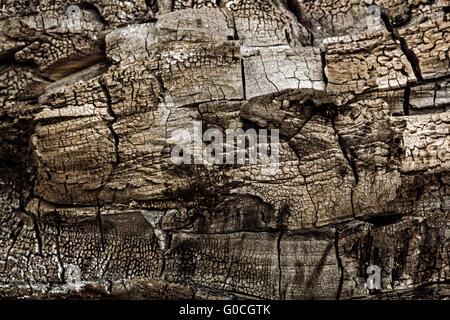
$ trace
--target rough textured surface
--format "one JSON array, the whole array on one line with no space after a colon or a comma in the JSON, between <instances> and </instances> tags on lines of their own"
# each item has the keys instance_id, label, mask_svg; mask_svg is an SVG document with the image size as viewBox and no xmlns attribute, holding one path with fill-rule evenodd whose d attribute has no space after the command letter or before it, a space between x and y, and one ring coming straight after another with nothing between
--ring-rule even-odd
<instances>
[{"instance_id":1,"label":"rough textured surface","mask_svg":"<svg viewBox=\"0 0 450 320\"><path fill-rule=\"evenodd\" d=\"M333 0L259 0L59 1L6 1L2 2L0 13L0 297L40 299L78 298L201 299L265 298L272 299L449 299L450 202L449 3L444 0L379 0L367 1ZM280 134L280 159L274 175L262 175L265 164L207 165L175 165L170 159L176 130L191 129L194 121L201 121L204 129L278 129ZM382 289L366 290L367 266L378 265L382 271ZM75 286L71 281L72 268L80 269L80 283ZM78 20L68 13L69 4L77 6ZM368 9L372 4L380 7L379 14Z\"/></svg>"}]
</instances>

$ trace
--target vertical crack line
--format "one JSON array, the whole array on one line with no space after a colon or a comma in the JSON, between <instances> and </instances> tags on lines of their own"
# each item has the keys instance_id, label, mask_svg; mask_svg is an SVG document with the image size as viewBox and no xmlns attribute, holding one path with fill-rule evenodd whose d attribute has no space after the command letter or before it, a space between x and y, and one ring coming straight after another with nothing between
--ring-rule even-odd
<instances>
[{"instance_id":1,"label":"vertical crack line","mask_svg":"<svg viewBox=\"0 0 450 320\"><path fill-rule=\"evenodd\" d=\"M246 97L246 86L245 71L244 60L241 56L241 71L242 81L243 93L243 97L244 101L247 100Z\"/></svg>"},{"instance_id":2,"label":"vertical crack line","mask_svg":"<svg viewBox=\"0 0 450 320\"><path fill-rule=\"evenodd\" d=\"M385 10L381 10L381 18L385 25L387 30L395 41L399 41L402 52L404 53L411 66L413 70L414 74L418 81L422 81L423 79L420 67L419 61L413 50L409 48L407 43L405 39L400 36L398 32L393 26L391 22L391 18Z\"/></svg>"},{"instance_id":3,"label":"vertical crack line","mask_svg":"<svg viewBox=\"0 0 450 320\"><path fill-rule=\"evenodd\" d=\"M441 90L440 84L437 81L436 84L434 86L433 91L434 89L433 100L433 108L436 108L436 104L437 92L439 90ZM445 112L445 108L443 108L444 113Z\"/></svg>"},{"instance_id":4,"label":"vertical crack line","mask_svg":"<svg viewBox=\"0 0 450 320\"><path fill-rule=\"evenodd\" d=\"M8 249L5 260L4 268L4 272L8 272L7 271L8 262L10 254L18 239L22 231L24 226L24 222L21 220L18 224L17 228L14 229L16 230L12 230L10 234L10 238L13 240L12 243Z\"/></svg>"},{"instance_id":5,"label":"vertical crack line","mask_svg":"<svg viewBox=\"0 0 450 320\"><path fill-rule=\"evenodd\" d=\"M230 263L226 269L226 270L222 287L222 290L226 290L225 289L227 285L227 282L229 278L231 272L232 266L233 268L234 256L234 249L231 253Z\"/></svg>"},{"instance_id":6,"label":"vertical crack line","mask_svg":"<svg viewBox=\"0 0 450 320\"><path fill-rule=\"evenodd\" d=\"M265 67L263 58L261 54L258 56L260 57L261 63L265 76L266 80L272 84L277 91L277 92L281 92L280 91L274 82L270 80L267 74Z\"/></svg>"},{"instance_id":7,"label":"vertical crack line","mask_svg":"<svg viewBox=\"0 0 450 320\"><path fill-rule=\"evenodd\" d=\"M119 137L115 130L114 130L113 126L117 121L118 118L114 111L112 107L112 101L110 93L103 79L99 79L99 83L104 94L106 98L107 108L108 114L112 117L112 121L108 121L108 127L112 135L114 140L114 144L115 160L113 163L114 168L115 167L120 163L119 146Z\"/></svg>"},{"instance_id":8,"label":"vertical crack line","mask_svg":"<svg viewBox=\"0 0 450 320\"><path fill-rule=\"evenodd\" d=\"M299 171L301 176L304 178L305 186L307 192L309 196L310 200L313 205L315 213L315 216L314 227L317 227L318 217L318 209L314 201L308 186L308 184L306 180L306 176L305 176ZM300 168L299 169L300 171Z\"/></svg>"},{"instance_id":9,"label":"vertical crack line","mask_svg":"<svg viewBox=\"0 0 450 320\"><path fill-rule=\"evenodd\" d=\"M100 209L101 207L102 206L98 205L97 214L96 218L97 220L100 236L101 247L101 251L104 252L105 250L105 242L103 230L103 226Z\"/></svg>"},{"instance_id":10,"label":"vertical crack line","mask_svg":"<svg viewBox=\"0 0 450 320\"><path fill-rule=\"evenodd\" d=\"M150 57L151 59L151 54L149 49L148 46L148 41L150 34L150 28L148 28L145 40L145 49L147 53L149 59Z\"/></svg>"},{"instance_id":11,"label":"vertical crack line","mask_svg":"<svg viewBox=\"0 0 450 320\"><path fill-rule=\"evenodd\" d=\"M37 220L35 216L31 214L30 216L31 216L33 223L33 227L36 239L38 250L38 254L39 256L43 256L42 247L42 240L39 227Z\"/></svg>"},{"instance_id":12,"label":"vertical crack line","mask_svg":"<svg viewBox=\"0 0 450 320\"><path fill-rule=\"evenodd\" d=\"M100 279L107 280L103 278L105 277L107 271L108 271L111 261L112 258L109 254L107 257L107 260L101 273L100 278ZM108 291L111 293L111 290ZM112 286L112 283L111 284Z\"/></svg>"},{"instance_id":13,"label":"vertical crack line","mask_svg":"<svg viewBox=\"0 0 450 320\"><path fill-rule=\"evenodd\" d=\"M65 268L63 264L61 256L59 240L60 234L60 229L57 225L56 227L56 231L57 230L55 238L56 253L57 257L56 255L59 264L60 270L60 281L63 283L65 283Z\"/></svg>"},{"instance_id":14,"label":"vertical crack line","mask_svg":"<svg viewBox=\"0 0 450 320\"><path fill-rule=\"evenodd\" d=\"M165 276L166 260L165 254L166 253L162 252L161 257L162 262L161 263L161 268L159 276L160 279L165 280Z\"/></svg>"},{"instance_id":15,"label":"vertical crack line","mask_svg":"<svg viewBox=\"0 0 450 320\"><path fill-rule=\"evenodd\" d=\"M355 181L355 186L357 185L359 181L359 177L356 166L355 162L353 161L353 157L350 150L346 147L341 135L338 132L336 128L335 123L336 113L333 113L331 120L332 127L336 136L337 136L338 144L341 150L343 155L351 169L352 170ZM350 152L350 157L349 155Z\"/></svg>"},{"instance_id":16,"label":"vertical crack line","mask_svg":"<svg viewBox=\"0 0 450 320\"><path fill-rule=\"evenodd\" d=\"M408 115L410 114L409 110L410 104L410 95L411 89L409 85L405 87L404 94L403 109L404 115Z\"/></svg>"},{"instance_id":17,"label":"vertical crack line","mask_svg":"<svg viewBox=\"0 0 450 320\"><path fill-rule=\"evenodd\" d=\"M340 271L340 277L337 291L336 296L336 300L339 300L341 296L344 278L344 269L341 258L340 259L339 248L339 232L337 226L335 232L335 237L334 241L337 264L337 265Z\"/></svg>"},{"instance_id":18,"label":"vertical crack line","mask_svg":"<svg viewBox=\"0 0 450 320\"><path fill-rule=\"evenodd\" d=\"M167 254L170 252L172 244L173 237L172 233L168 233L167 235L166 244L167 246L163 253L163 259L162 266L161 270L160 277L162 280L165 280L166 260Z\"/></svg>"},{"instance_id":19,"label":"vertical crack line","mask_svg":"<svg viewBox=\"0 0 450 320\"><path fill-rule=\"evenodd\" d=\"M354 205L354 188L351 188L350 195L351 207L352 211L352 215L355 220L356 218L356 217Z\"/></svg>"},{"instance_id":20,"label":"vertical crack line","mask_svg":"<svg viewBox=\"0 0 450 320\"><path fill-rule=\"evenodd\" d=\"M283 236L284 231L280 231L280 233L277 240L277 246L278 260L279 278L278 291L280 300L283 300L282 290L281 285L282 287L282 277L281 258L281 240Z\"/></svg>"},{"instance_id":21,"label":"vertical crack line","mask_svg":"<svg viewBox=\"0 0 450 320\"><path fill-rule=\"evenodd\" d=\"M238 30L236 24L235 16L233 15L232 19L233 25L233 36L235 41L241 40L239 38Z\"/></svg>"},{"instance_id":22,"label":"vertical crack line","mask_svg":"<svg viewBox=\"0 0 450 320\"><path fill-rule=\"evenodd\" d=\"M326 51L321 50L320 52L321 56L322 68L322 74L323 80L325 84L325 89L328 85L328 78L325 71L326 65Z\"/></svg>"},{"instance_id":23,"label":"vertical crack line","mask_svg":"<svg viewBox=\"0 0 450 320\"><path fill-rule=\"evenodd\" d=\"M29 212L23 206L22 201L20 198L21 207L22 211L29 216L32 220L33 224L33 228L36 239L37 246L38 256L43 256L42 245L42 239L40 231L38 222L38 218L40 218L40 213L41 201L43 201L39 199L37 209L37 213L38 217L36 217L33 213ZM35 175L33 178L33 183L32 181L33 186L30 191L30 194L28 198L27 203L29 202L32 197L34 197L33 191L35 179Z\"/></svg>"}]
</instances>

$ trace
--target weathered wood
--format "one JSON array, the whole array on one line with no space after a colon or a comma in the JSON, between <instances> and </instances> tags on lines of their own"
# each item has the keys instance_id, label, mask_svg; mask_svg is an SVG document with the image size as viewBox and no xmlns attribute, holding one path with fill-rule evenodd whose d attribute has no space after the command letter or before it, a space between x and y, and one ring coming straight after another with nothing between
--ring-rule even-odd
<instances>
[{"instance_id":1,"label":"weathered wood","mask_svg":"<svg viewBox=\"0 0 450 320\"><path fill-rule=\"evenodd\" d=\"M126 298L177 299L181 298L372 299L449 298L449 138L449 1L383 1L230 0L118 1L88 0L71 3L80 15L75 29L65 1L42 1L28 5L23 1L6 1L0 13L0 298ZM194 120L203 124L203 130L214 128L225 134L228 129L280 130L279 163L270 174L261 174L269 168L262 162L239 164L175 164L170 158L179 131L193 133ZM364 287L368 265L378 265L382 271L382 288L374 293ZM79 269L81 284L75 288L70 282L70 268ZM379 15L369 16L371 4L380 6Z\"/></svg>"}]
</instances>

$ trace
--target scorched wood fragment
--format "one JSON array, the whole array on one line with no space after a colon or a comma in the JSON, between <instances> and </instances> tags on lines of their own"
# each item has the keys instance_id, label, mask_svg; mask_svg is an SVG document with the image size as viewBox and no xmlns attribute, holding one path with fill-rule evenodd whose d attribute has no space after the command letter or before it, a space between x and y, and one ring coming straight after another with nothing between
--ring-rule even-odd
<instances>
[{"instance_id":1,"label":"scorched wood fragment","mask_svg":"<svg viewBox=\"0 0 450 320\"><path fill-rule=\"evenodd\" d=\"M221 299L252 298L281 299L449 299L449 163L449 2L444 0L389 0L359 1L331 0L213 0L47 1L7 1L0 8L0 297L36 299L56 298ZM177 164L170 158L179 138L194 137L194 124L201 124L202 130L214 129L225 137L229 130L255 131L260 139L266 129L274 140L279 135L279 157L275 167L262 161L216 165L202 160L195 164ZM382 288L375 291L365 286L368 266L380 266ZM211 146L201 140L197 148ZM272 145L259 139L264 148Z\"/></svg>"}]
</instances>

